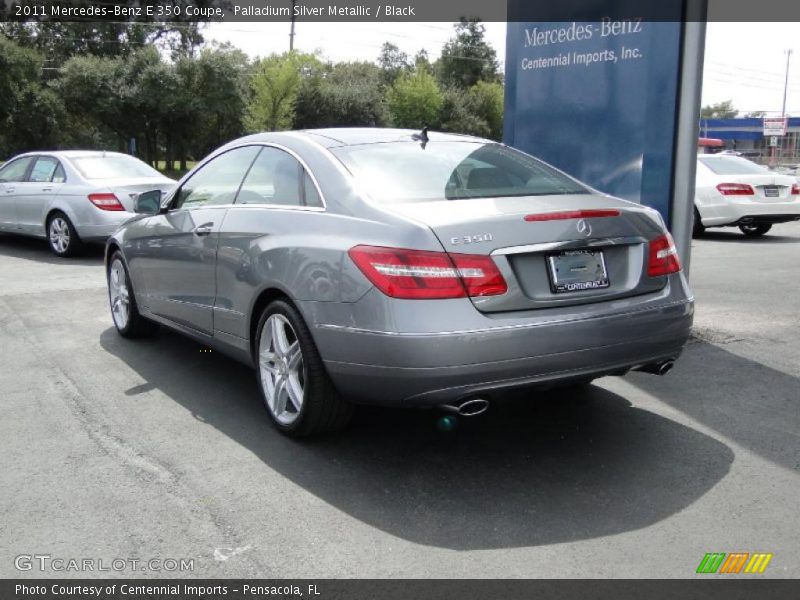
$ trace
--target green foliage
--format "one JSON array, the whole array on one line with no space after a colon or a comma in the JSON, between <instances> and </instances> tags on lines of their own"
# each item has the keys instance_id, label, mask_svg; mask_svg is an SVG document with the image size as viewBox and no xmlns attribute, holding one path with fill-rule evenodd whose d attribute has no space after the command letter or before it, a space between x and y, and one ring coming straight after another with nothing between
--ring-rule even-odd
<instances>
[{"instance_id":1,"label":"green foliage","mask_svg":"<svg viewBox=\"0 0 800 600\"><path fill-rule=\"evenodd\" d=\"M499 69L495 50L491 46L485 39L485 27L476 19L462 19L455 27L455 36L445 44L436 66L439 78L443 85L451 85L467 89L471 87L480 81L499 81Z\"/></svg>"},{"instance_id":2,"label":"green foliage","mask_svg":"<svg viewBox=\"0 0 800 600\"><path fill-rule=\"evenodd\" d=\"M63 118L64 108L58 97L42 80L43 57L37 51L21 48L0 35L0 118L0 158L39 147L52 147L57 145L60 134L58 124Z\"/></svg>"},{"instance_id":3,"label":"green foliage","mask_svg":"<svg viewBox=\"0 0 800 600\"><path fill-rule=\"evenodd\" d=\"M389 90L387 96L387 103L390 111L392 123L396 126L417 129L439 122L440 114L444 101L443 95L434 77L423 71L402 75Z\"/></svg>"},{"instance_id":4,"label":"green foliage","mask_svg":"<svg viewBox=\"0 0 800 600\"><path fill-rule=\"evenodd\" d=\"M488 127L488 137L497 140L502 139L504 103L504 88L500 83L494 82L478 81L469 91L470 100L474 109L474 114L484 121Z\"/></svg>"},{"instance_id":5,"label":"green foliage","mask_svg":"<svg viewBox=\"0 0 800 600\"><path fill-rule=\"evenodd\" d=\"M380 68L371 63L341 63L334 65L328 64L304 77L297 96L295 107L294 127L299 129L306 128L338 126L381 126L387 122L387 116L382 85L383 74Z\"/></svg>"},{"instance_id":6,"label":"green foliage","mask_svg":"<svg viewBox=\"0 0 800 600\"><path fill-rule=\"evenodd\" d=\"M700 115L702 119L714 119L733 118L738 115L738 111L733 106L732 99L714 104L713 104L702 107Z\"/></svg>"},{"instance_id":7,"label":"green foliage","mask_svg":"<svg viewBox=\"0 0 800 600\"><path fill-rule=\"evenodd\" d=\"M409 67L408 55L400 50L395 44L386 41L382 46L380 54L378 58L378 65L382 73L383 82L391 86Z\"/></svg>"},{"instance_id":8,"label":"green foliage","mask_svg":"<svg viewBox=\"0 0 800 600\"><path fill-rule=\"evenodd\" d=\"M273 55L258 62L255 66L251 81L252 98L247 108L246 125L249 131L272 131L290 129L293 123L295 103L302 79L304 70L310 70L318 66L318 60L312 55L290 52L282 55Z\"/></svg>"},{"instance_id":9,"label":"green foliage","mask_svg":"<svg viewBox=\"0 0 800 600\"><path fill-rule=\"evenodd\" d=\"M432 65L424 49L411 58L394 44L384 43L376 64L371 62L323 63L317 56L292 52L252 62L240 51L228 46L195 50L203 39L196 23L135 23L122 21L100 22L0 22L0 159L25 150L66 147L126 150L130 139L135 138L138 155L153 164L163 164L166 171L186 170L188 164L246 131L342 126L384 126L388 124L418 129L424 126L500 139L502 128L503 91L494 51L485 41L483 26L475 19L457 23L454 37L444 46L441 58ZM197 0L197 6L212 0Z\"/></svg>"}]
</instances>

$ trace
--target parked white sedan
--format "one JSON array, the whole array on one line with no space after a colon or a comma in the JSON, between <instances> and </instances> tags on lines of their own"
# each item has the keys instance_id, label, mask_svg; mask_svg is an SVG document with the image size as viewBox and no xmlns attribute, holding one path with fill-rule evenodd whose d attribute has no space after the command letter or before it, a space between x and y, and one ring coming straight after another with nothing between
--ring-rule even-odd
<instances>
[{"instance_id":1,"label":"parked white sedan","mask_svg":"<svg viewBox=\"0 0 800 600\"><path fill-rule=\"evenodd\" d=\"M800 220L800 186L795 177L773 172L744 158L728 155L698 155L695 201L694 235L700 235L707 227L738 226L746 236L761 236L768 232L773 224Z\"/></svg>"},{"instance_id":2,"label":"parked white sedan","mask_svg":"<svg viewBox=\"0 0 800 600\"><path fill-rule=\"evenodd\" d=\"M91 151L30 152L11 159L0 168L0 231L46 238L52 251L59 256L69 256L77 253L85 242L104 242L124 222L134 216L134 200L139 192L156 189L166 192L176 183L136 158L120 153Z\"/></svg>"}]
</instances>

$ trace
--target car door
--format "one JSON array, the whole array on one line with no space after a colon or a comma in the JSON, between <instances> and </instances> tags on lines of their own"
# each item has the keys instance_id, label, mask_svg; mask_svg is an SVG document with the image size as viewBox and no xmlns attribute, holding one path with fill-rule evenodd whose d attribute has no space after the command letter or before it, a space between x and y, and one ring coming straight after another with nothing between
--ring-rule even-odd
<instances>
[{"instance_id":1,"label":"car door","mask_svg":"<svg viewBox=\"0 0 800 600\"><path fill-rule=\"evenodd\" d=\"M144 282L146 305L152 313L210 336L213 331L213 308L216 292L215 266L217 257L218 235L222 221L259 149L253 145L233 149L214 158L199 169L176 190L167 212L149 218L145 226L148 234L139 241L133 267Z\"/></svg>"},{"instance_id":2,"label":"car door","mask_svg":"<svg viewBox=\"0 0 800 600\"><path fill-rule=\"evenodd\" d=\"M16 200L17 188L21 182L25 181L27 173L35 157L27 156L10 161L0 169L0 229L6 231L14 231L18 230L18 222L16 212Z\"/></svg>"},{"instance_id":3,"label":"car door","mask_svg":"<svg viewBox=\"0 0 800 600\"><path fill-rule=\"evenodd\" d=\"M324 287L323 278L330 281L324 267L320 269L309 263L300 249L285 246L286 237L302 236L311 232L317 222L311 214L324 211L324 205L316 182L296 157L280 147L265 146L253 163L221 228L217 266L217 297L214 320L215 331L246 341L250 335L247 317L252 300L259 286L266 280L286 282L299 281L310 289L316 286ZM324 294L309 292L309 297L320 297Z\"/></svg>"},{"instance_id":4,"label":"car door","mask_svg":"<svg viewBox=\"0 0 800 600\"><path fill-rule=\"evenodd\" d=\"M44 222L46 209L52 200L59 192L64 183L64 170L57 158L49 156L36 156L25 182L18 183L15 198L16 214L19 228L22 233L37 235L44 235Z\"/></svg>"}]
</instances>

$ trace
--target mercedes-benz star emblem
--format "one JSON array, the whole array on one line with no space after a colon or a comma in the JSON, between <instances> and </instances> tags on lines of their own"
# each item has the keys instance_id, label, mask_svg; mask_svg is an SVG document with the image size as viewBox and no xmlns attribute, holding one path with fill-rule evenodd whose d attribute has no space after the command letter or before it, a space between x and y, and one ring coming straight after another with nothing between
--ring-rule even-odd
<instances>
[{"instance_id":1,"label":"mercedes-benz star emblem","mask_svg":"<svg viewBox=\"0 0 800 600\"><path fill-rule=\"evenodd\" d=\"M583 234L587 237L591 235L592 231L591 226L586 220L581 219L577 221L576 227L578 232Z\"/></svg>"}]
</instances>

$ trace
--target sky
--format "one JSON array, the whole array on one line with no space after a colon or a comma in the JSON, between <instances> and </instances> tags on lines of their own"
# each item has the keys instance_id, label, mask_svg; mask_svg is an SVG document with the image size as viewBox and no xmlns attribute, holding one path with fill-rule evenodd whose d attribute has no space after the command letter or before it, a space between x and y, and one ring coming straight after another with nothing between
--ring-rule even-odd
<instances>
[{"instance_id":1,"label":"sky","mask_svg":"<svg viewBox=\"0 0 800 600\"><path fill-rule=\"evenodd\" d=\"M780 114L782 102L787 49L792 49L787 100L787 113L800 116L800 23L711 23L707 24L702 105L730 100L741 113L756 111ZM453 34L453 25L446 23L306 23L299 21L296 27L295 48L304 51L319 51L332 61L376 60L383 42L390 41L411 56L424 47L432 61L437 58L443 45ZM253 57L288 50L289 23L234 23L211 24L205 31L208 40L231 43ZM505 56L506 23L486 23L486 37L496 50L502 68Z\"/></svg>"}]
</instances>

